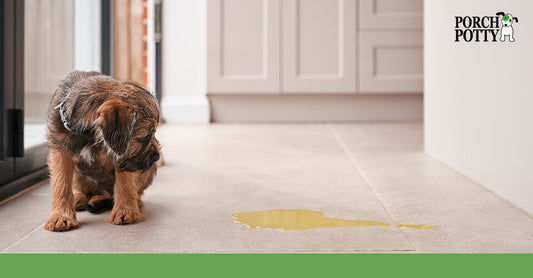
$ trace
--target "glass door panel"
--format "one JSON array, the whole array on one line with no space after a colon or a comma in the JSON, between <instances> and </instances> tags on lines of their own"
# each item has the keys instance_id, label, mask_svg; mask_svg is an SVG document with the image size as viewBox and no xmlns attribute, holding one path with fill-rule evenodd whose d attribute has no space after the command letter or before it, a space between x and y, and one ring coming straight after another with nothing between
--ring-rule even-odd
<instances>
[{"instance_id":1,"label":"glass door panel","mask_svg":"<svg viewBox=\"0 0 533 278\"><path fill-rule=\"evenodd\" d=\"M100 1L44 0L1 0L0 5L1 39L0 114L0 199L16 191L17 183L46 172L46 158L48 151L46 144L46 126L48 105L51 97L61 80L74 70L100 70Z\"/></svg>"},{"instance_id":2,"label":"glass door panel","mask_svg":"<svg viewBox=\"0 0 533 278\"><path fill-rule=\"evenodd\" d=\"M24 157L16 160L16 176L21 176L37 168L45 166L47 153L46 142L46 126L48 103L59 82L69 73L75 69L74 58L74 7L75 1L63 0L25 0L24 39Z\"/></svg>"},{"instance_id":3,"label":"glass door panel","mask_svg":"<svg viewBox=\"0 0 533 278\"><path fill-rule=\"evenodd\" d=\"M24 90L25 124L24 145L26 150L38 147L46 142L46 120L49 101L59 82L69 73L75 69L74 60L74 1L64 0L25 0L25 69Z\"/></svg>"}]
</instances>

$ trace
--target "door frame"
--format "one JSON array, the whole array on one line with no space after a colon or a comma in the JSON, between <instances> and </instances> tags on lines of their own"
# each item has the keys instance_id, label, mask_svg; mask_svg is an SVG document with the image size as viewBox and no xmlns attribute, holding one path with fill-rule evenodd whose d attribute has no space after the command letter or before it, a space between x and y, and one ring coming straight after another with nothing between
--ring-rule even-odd
<instances>
[{"instance_id":1,"label":"door frame","mask_svg":"<svg viewBox=\"0 0 533 278\"><path fill-rule=\"evenodd\" d=\"M0 122L1 133L0 164L0 201L48 177L46 162L48 151L46 143L24 150L24 21L25 5L24 0L2 0L0 7L2 17L1 28L1 75L0 110L2 118Z\"/></svg>"},{"instance_id":2,"label":"door frame","mask_svg":"<svg viewBox=\"0 0 533 278\"><path fill-rule=\"evenodd\" d=\"M17 58L16 53L16 44L15 37L17 25L17 19L19 15L17 8L17 2L14 0L8 0L0 2L0 11L2 20L0 30L1 66L0 82L1 86L0 97L0 111L1 115L0 128L1 137L0 140L0 184L4 184L9 181L13 180L15 176L15 159L12 154L13 146L13 138L12 133L13 125L12 112L15 108L15 92L16 76L17 72L14 65Z\"/></svg>"}]
</instances>

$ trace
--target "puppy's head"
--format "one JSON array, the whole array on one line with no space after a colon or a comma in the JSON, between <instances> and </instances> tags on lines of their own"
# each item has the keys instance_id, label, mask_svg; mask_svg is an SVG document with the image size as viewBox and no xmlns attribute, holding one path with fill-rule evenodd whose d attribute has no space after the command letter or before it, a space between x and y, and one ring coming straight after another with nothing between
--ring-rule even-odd
<instances>
[{"instance_id":1,"label":"puppy's head","mask_svg":"<svg viewBox=\"0 0 533 278\"><path fill-rule=\"evenodd\" d=\"M515 21L518 22L518 18L517 17L513 17L510 13L505 14L504 12L498 12L497 15L502 15L502 16L501 20L504 27L507 27L512 25L514 20Z\"/></svg>"},{"instance_id":2,"label":"puppy's head","mask_svg":"<svg viewBox=\"0 0 533 278\"><path fill-rule=\"evenodd\" d=\"M160 146L154 135L157 127L160 121L160 114L158 106L153 97L147 92L131 92L120 97L110 99L104 102L98 109L96 113L96 125L100 131L99 134L107 149L108 153L112 154L119 170L132 172L141 170L144 171L150 168L160 157ZM141 86L137 88L144 90Z\"/></svg>"}]
</instances>

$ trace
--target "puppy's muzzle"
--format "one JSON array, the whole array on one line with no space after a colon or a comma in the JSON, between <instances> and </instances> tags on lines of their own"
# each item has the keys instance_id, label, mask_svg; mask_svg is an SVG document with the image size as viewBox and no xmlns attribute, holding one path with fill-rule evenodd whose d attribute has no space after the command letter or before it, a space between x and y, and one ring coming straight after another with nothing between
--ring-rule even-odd
<instances>
[{"instance_id":1,"label":"puppy's muzzle","mask_svg":"<svg viewBox=\"0 0 533 278\"><path fill-rule=\"evenodd\" d=\"M152 167L152 165L160 159L160 155L159 152L155 151L150 154L146 162L147 163L142 166L144 167L141 167L141 170L145 171Z\"/></svg>"},{"instance_id":2,"label":"puppy's muzzle","mask_svg":"<svg viewBox=\"0 0 533 278\"><path fill-rule=\"evenodd\" d=\"M150 160L152 163L152 164L156 162L160 159L160 154L157 152L155 152L150 159Z\"/></svg>"}]
</instances>

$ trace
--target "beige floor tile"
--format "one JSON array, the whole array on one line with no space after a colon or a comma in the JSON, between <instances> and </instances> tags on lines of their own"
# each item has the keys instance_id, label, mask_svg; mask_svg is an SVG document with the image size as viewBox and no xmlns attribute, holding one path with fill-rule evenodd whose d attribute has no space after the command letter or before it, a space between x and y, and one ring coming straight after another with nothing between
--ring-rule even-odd
<instances>
[{"instance_id":1,"label":"beige floor tile","mask_svg":"<svg viewBox=\"0 0 533 278\"><path fill-rule=\"evenodd\" d=\"M253 229L233 222L231 215L236 212L277 209L310 209L324 212L325 216L347 219L371 220L392 223L390 217L361 178L353 169L347 157L331 135L328 127L323 125L239 125L171 126L162 126L158 136L164 147L166 166L161 168L156 179L144 196L145 208L143 222L134 225L114 226L105 222L109 212L98 215L91 215L85 212L79 213L80 228L66 233L52 233L39 229L7 250L7 252L312 252L413 251L412 246L397 227L326 228L300 231L282 231L266 229Z\"/></svg>"},{"instance_id":2,"label":"beige floor tile","mask_svg":"<svg viewBox=\"0 0 533 278\"><path fill-rule=\"evenodd\" d=\"M22 195L12 200L0 205L0 252L24 237L40 226L46 219L51 208L50 189L49 184L43 184L31 189Z\"/></svg>"},{"instance_id":3,"label":"beige floor tile","mask_svg":"<svg viewBox=\"0 0 533 278\"><path fill-rule=\"evenodd\" d=\"M398 124L290 125L167 125L162 127L158 135L164 145L165 167L160 168L156 179L143 198L146 204L143 222L134 225L116 226L106 223L109 212L93 215L86 212L79 213L80 228L66 233L51 233L41 229L50 209L50 185L39 187L14 200L0 206L0 250L11 252L288 252L414 252L413 247L400 229L384 227L346 228L328 228L298 231L283 231L248 228L232 221L231 215L236 212L277 209L308 209L322 211L326 216L347 219L375 220L392 224L392 220L363 178L358 174L349 158L353 158L360 170L399 223L436 225L436 229L422 230L404 229L419 252L533 252L533 218L492 193L423 153L422 125L415 123Z\"/></svg>"},{"instance_id":4,"label":"beige floor tile","mask_svg":"<svg viewBox=\"0 0 533 278\"><path fill-rule=\"evenodd\" d=\"M348 150L369 182L386 204L399 222L432 224L438 227L430 230L405 230L419 252L528 252L533 252L533 218L479 185L423 153L422 146L422 124L379 124L370 126L360 125L333 125L332 129Z\"/></svg>"}]
</instances>

